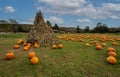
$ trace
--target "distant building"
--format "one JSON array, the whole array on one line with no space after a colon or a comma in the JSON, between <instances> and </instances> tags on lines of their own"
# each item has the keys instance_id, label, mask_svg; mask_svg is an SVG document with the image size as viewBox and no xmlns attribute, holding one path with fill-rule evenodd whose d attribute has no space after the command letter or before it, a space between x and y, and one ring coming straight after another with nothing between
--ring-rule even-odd
<instances>
[{"instance_id":1,"label":"distant building","mask_svg":"<svg viewBox=\"0 0 120 77\"><path fill-rule=\"evenodd\" d=\"M61 27L61 30L65 32L66 33L76 33L76 28L74 27Z\"/></svg>"}]
</instances>

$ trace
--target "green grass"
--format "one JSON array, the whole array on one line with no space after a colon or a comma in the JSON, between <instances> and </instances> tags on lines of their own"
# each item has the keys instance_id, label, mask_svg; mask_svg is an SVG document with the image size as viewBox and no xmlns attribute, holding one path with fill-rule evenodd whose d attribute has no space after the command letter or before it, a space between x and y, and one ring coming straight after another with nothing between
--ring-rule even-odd
<instances>
[{"instance_id":1,"label":"green grass","mask_svg":"<svg viewBox=\"0 0 120 77\"><path fill-rule=\"evenodd\" d=\"M89 47L87 47L86 48L85 43L89 41L81 42L76 42L61 40L62 44L64 45L63 49L51 49L51 47L50 46L44 47L40 47L37 49L31 48L31 49L27 51L23 51L23 46L20 46L20 49L13 49L13 47L16 43L18 39L26 39L26 34L7 34L9 35L4 34L0 34L0 77L119 77L120 75L120 42L118 42L119 44L119 46L113 46L108 42L106 42L108 46L107 47L103 47L102 50L96 50L93 44ZM106 61L107 53L106 49L109 47L114 47L116 50L117 56L117 60L118 62L114 65L108 64ZM39 63L35 65L33 65L31 64L29 59L28 58L28 53L31 51L35 51L35 52L39 58ZM5 58L5 54L9 51L14 51L15 53L15 58L11 60L6 60Z\"/></svg>"}]
</instances>

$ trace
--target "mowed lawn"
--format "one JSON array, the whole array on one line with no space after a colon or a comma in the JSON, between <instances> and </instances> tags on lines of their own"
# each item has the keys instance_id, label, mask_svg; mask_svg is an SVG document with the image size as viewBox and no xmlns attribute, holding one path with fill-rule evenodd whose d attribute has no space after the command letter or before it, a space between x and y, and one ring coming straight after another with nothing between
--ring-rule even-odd
<instances>
[{"instance_id":1,"label":"mowed lawn","mask_svg":"<svg viewBox=\"0 0 120 77\"><path fill-rule=\"evenodd\" d=\"M41 47L40 47L36 49L32 47L27 51L24 51L23 48L23 44L22 46L21 44L19 49L14 49L13 47L16 43L18 39L21 39L26 40L26 38L27 34L0 34L0 77L120 77L120 41L116 41L118 44L118 46L113 46L111 43L111 41L106 41L104 42L108 45L106 47L102 47L102 49L100 50L96 50L94 44L90 44L89 48L85 46L85 44L91 42L87 38L82 42L67 40L62 39L59 41L63 44L63 48L61 49L52 49L51 46ZM116 53L117 55L116 60L117 58L117 62L115 65L109 64L106 60L107 56L107 49L108 47L112 47L116 49ZM34 51L39 59L39 60L38 64L35 65L31 64L29 57L28 59L28 54L30 51ZM10 51L13 51L15 54L15 58L11 60L6 60L5 55L5 54ZM120 37L120 36L112 34L109 35L111 36ZM62 34L56 35L59 36L64 35ZM86 34L81 34L85 37ZM95 41L99 40L96 37ZM65 35L67 35L67 34L63 34ZM73 33L72 35L74 35ZM81 35L80 33L79 35Z\"/></svg>"}]
</instances>

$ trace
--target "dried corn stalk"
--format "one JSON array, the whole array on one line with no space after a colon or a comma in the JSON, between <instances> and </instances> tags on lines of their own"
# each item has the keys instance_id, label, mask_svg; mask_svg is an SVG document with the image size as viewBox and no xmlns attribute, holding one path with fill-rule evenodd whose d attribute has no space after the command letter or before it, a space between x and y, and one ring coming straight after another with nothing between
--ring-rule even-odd
<instances>
[{"instance_id":1,"label":"dried corn stalk","mask_svg":"<svg viewBox=\"0 0 120 77\"><path fill-rule=\"evenodd\" d=\"M39 12L35 15L37 16L35 17L33 26L28 34L27 41L28 42L34 44L35 42L39 42L37 43L41 46L51 45L56 43L57 41L57 39L55 35L54 34L53 29L52 31L51 27L48 26L44 21L44 19L41 12Z\"/></svg>"}]
</instances>

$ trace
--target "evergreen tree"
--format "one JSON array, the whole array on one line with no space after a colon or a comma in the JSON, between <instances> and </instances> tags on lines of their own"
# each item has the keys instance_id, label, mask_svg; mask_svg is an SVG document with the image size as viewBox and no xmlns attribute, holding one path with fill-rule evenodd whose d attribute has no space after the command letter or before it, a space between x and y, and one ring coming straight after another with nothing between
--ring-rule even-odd
<instances>
[{"instance_id":1,"label":"evergreen tree","mask_svg":"<svg viewBox=\"0 0 120 77\"><path fill-rule=\"evenodd\" d=\"M85 26L84 32L89 32L90 31L89 26Z\"/></svg>"},{"instance_id":2,"label":"evergreen tree","mask_svg":"<svg viewBox=\"0 0 120 77\"><path fill-rule=\"evenodd\" d=\"M51 23L48 19L47 22L48 26L52 27L51 24Z\"/></svg>"},{"instance_id":3,"label":"evergreen tree","mask_svg":"<svg viewBox=\"0 0 120 77\"><path fill-rule=\"evenodd\" d=\"M53 28L54 29L59 30L59 28L57 24L55 24Z\"/></svg>"},{"instance_id":4,"label":"evergreen tree","mask_svg":"<svg viewBox=\"0 0 120 77\"><path fill-rule=\"evenodd\" d=\"M80 33L80 29L81 30L79 26L80 25L77 25L76 32L76 33Z\"/></svg>"}]
</instances>

